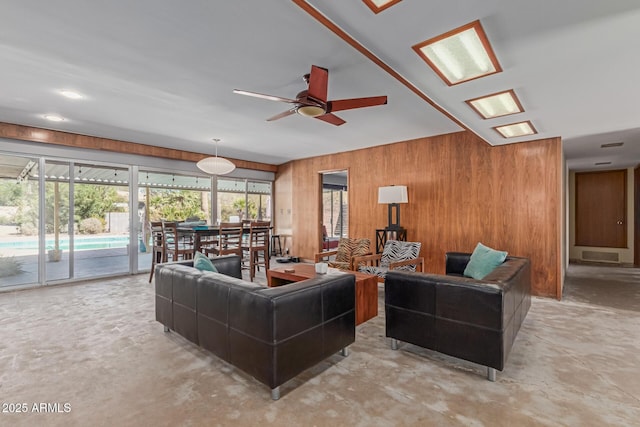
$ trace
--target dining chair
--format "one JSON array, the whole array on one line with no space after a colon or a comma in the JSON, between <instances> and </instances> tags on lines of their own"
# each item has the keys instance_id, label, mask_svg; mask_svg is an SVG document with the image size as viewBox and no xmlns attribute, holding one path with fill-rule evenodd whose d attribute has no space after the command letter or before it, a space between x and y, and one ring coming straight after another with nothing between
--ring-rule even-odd
<instances>
[{"instance_id":1,"label":"dining chair","mask_svg":"<svg viewBox=\"0 0 640 427\"><path fill-rule=\"evenodd\" d=\"M243 245L243 261L249 263L250 281L253 281L256 272L261 265L265 267L265 271L269 269L269 255L270 221L253 221L250 223L249 234Z\"/></svg>"},{"instance_id":2,"label":"dining chair","mask_svg":"<svg viewBox=\"0 0 640 427\"><path fill-rule=\"evenodd\" d=\"M241 245L243 228L241 222L223 222L219 224L219 232L217 238L211 247L205 247L203 251L207 256L211 254L215 256L234 254L242 257L242 249Z\"/></svg>"},{"instance_id":3,"label":"dining chair","mask_svg":"<svg viewBox=\"0 0 640 427\"><path fill-rule=\"evenodd\" d=\"M152 261L150 275L149 279L149 283L152 281L156 264L166 262L167 258L165 250L163 234L162 223L161 221L150 221L149 224L150 234L151 232L152 248L151 252L152 254Z\"/></svg>"},{"instance_id":4,"label":"dining chair","mask_svg":"<svg viewBox=\"0 0 640 427\"><path fill-rule=\"evenodd\" d=\"M165 250L167 261L170 256L173 262L181 259L192 259L194 248L190 236L179 235L177 228L178 222L172 222L162 221L163 238L163 242L165 246Z\"/></svg>"}]
</instances>

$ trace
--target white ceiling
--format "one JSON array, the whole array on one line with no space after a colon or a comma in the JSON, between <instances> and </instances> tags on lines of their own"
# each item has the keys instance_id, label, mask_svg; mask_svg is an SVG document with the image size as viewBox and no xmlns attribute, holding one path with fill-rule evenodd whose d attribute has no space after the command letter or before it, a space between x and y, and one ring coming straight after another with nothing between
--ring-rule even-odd
<instances>
[{"instance_id":1,"label":"white ceiling","mask_svg":"<svg viewBox=\"0 0 640 427\"><path fill-rule=\"evenodd\" d=\"M89 2L85 0L0 0L0 121L213 154L212 138L220 138L219 155L241 159L278 164L289 160L458 131L460 127L306 13L292 1L239 0L233 1L189 0L152 0ZM594 162L611 161L608 169L640 164L640 84L636 82L640 63L640 1L636 0L469 0L431 1L405 0L376 15L360 0L308 0L313 6L489 144L524 141L561 136L571 169L595 169ZM480 19L504 72L451 87L446 86L411 49L413 45L475 20ZM336 113L348 123L340 127L296 115L269 123L264 120L289 108L287 104L232 94L235 88L291 98L306 87L302 77L313 63L329 69L329 99L388 95L388 105ZM514 88L526 112L484 121L463 101ZM533 137L504 140L491 127L529 119L540 133ZM59 95L60 89L73 89L87 96L74 102ZM57 124L43 120L43 114L58 113L68 120ZM600 149L601 143L624 142L624 147Z\"/></svg>"}]
</instances>

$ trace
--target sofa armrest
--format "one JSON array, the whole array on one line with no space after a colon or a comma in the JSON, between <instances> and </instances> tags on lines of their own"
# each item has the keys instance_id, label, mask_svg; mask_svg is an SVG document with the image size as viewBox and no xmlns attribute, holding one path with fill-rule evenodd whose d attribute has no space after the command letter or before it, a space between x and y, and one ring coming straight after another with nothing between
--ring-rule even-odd
<instances>
[{"instance_id":1,"label":"sofa armrest","mask_svg":"<svg viewBox=\"0 0 640 427\"><path fill-rule=\"evenodd\" d=\"M239 279L242 279L242 260L240 256L236 255L230 255L226 256L218 256L210 259L215 267L219 273L232 277Z\"/></svg>"},{"instance_id":2,"label":"sofa armrest","mask_svg":"<svg viewBox=\"0 0 640 427\"><path fill-rule=\"evenodd\" d=\"M447 252L445 255L445 274L450 275L450 274L462 276L467 265L470 259L471 255L470 253L454 252Z\"/></svg>"}]
</instances>

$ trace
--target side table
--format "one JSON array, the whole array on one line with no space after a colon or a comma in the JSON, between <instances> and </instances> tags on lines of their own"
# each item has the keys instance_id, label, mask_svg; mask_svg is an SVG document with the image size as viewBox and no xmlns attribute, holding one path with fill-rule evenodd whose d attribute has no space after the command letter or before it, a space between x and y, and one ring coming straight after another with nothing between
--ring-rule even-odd
<instances>
[{"instance_id":1,"label":"side table","mask_svg":"<svg viewBox=\"0 0 640 427\"><path fill-rule=\"evenodd\" d=\"M386 242L389 240L407 241L406 229L400 227L395 229L376 229L376 253L382 253Z\"/></svg>"}]
</instances>

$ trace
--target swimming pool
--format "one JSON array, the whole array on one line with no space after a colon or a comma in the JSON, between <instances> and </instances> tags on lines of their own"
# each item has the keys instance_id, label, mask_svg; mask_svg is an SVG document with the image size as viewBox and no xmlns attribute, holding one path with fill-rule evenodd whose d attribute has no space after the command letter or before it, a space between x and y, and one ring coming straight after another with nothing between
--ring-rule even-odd
<instances>
[{"instance_id":1,"label":"swimming pool","mask_svg":"<svg viewBox=\"0 0 640 427\"><path fill-rule=\"evenodd\" d=\"M113 248L119 248L126 247L129 243L129 236L74 236L74 250L106 249ZM16 238L16 240L10 241L0 241L0 249L11 250L38 250L38 239L34 238ZM65 250L69 250L69 240L66 236L59 239L59 248ZM45 243L46 249L54 249L54 238L48 237Z\"/></svg>"}]
</instances>

